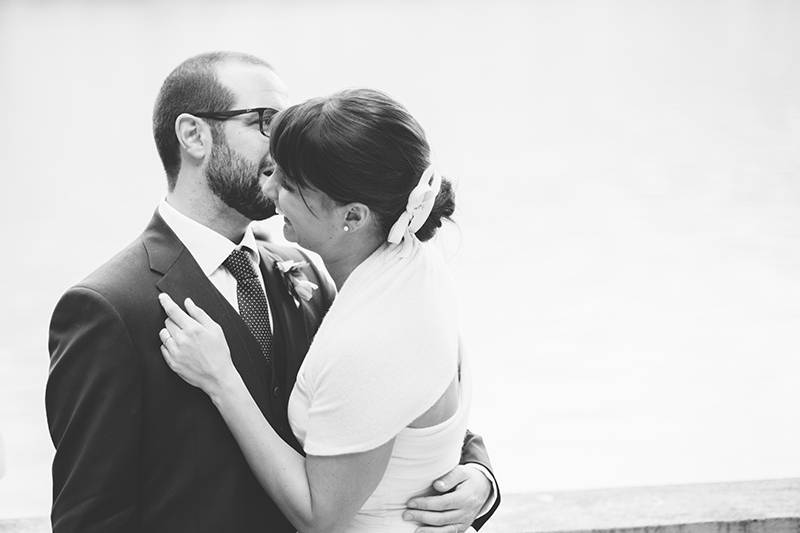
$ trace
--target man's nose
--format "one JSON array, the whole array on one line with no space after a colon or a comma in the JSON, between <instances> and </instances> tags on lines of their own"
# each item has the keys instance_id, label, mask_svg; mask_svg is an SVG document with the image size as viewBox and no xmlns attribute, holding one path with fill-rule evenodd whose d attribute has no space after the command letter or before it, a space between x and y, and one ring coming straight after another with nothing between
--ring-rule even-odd
<instances>
[{"instance_id":1,"label":"man's nose","mask_svg":"<svg viewBox=\"0 0 800 533\"><path fill-rule=\"evenodd\" d=\"M263 172L268 176L272 176L275 170L276 166L274 161L271 156L267 156L263 162L263 168L264 168Z\"/></svg>"},{"instance_id":2,"label":"man's nose","mask_svg":"<svg viewBox=\"0 0 800 533\"><path fill-rule=\"evenodd\" d=\"M277 196L277 186L274 171L274 164L271 170L267 172L268 178L264 187L264 191L267 197L275 203Z\"/></svg>"}]
</instances>

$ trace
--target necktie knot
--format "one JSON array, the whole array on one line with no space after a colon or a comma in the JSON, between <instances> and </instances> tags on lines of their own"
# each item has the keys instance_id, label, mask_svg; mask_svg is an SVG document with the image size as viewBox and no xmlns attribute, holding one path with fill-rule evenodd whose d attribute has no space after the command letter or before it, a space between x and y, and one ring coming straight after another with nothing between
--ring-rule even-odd
<instances>
[{"instance_id":1,"label":"necktie knot","mask_svg":"<svg viewBox=\"0 0 800 533\"><path fill-rule=\"evenodd\" d=\"M234 277L237 281L241 281L258 277L249 255L244 249L234 249L222 264Z\"/></svg>"}]
</instances>

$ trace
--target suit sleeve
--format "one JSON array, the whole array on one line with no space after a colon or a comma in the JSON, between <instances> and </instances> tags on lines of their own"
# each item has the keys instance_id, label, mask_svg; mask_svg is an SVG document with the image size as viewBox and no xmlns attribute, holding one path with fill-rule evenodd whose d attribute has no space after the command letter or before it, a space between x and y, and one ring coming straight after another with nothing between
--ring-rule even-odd
<instances>
[{"instance_id":1,"label":"suit sleeve","mask_svg":"<svg viewBox=\"0 0 800 533\"><path fill-rule=\"evenodd\" d=\"M52 524L54 533L134 532L140 527L138 469L141 426L141 369L128 330L114 307L100 294L90 289L78 287L68 291L57 304L50 326L49 350L51 359L45 399L49 429L56 450L52 468L53 488Z\"/></svg>"},{"instance_id":2,"label":"suit sleeve","mask_svg":"<svg viewBox=\"0 0 800 533\"><path fill-rule=\"evenodd\" d=\"M482 437L469 431L467 431L462 449L461 464L472 463L476 463L482 466L491 474L494 490L494 502L488 510L476 519L472 526L477 530L485 524L497 509L500 503L500 494L499 487L492 471L490 460L485 446Z\"/></svg>"}]
</instances>

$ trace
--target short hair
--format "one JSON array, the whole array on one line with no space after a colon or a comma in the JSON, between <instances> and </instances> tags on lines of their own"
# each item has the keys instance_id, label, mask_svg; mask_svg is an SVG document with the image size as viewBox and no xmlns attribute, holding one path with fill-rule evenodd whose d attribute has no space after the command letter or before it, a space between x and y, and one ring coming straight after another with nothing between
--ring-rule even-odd
<instances>
[{"instance_id":1,"label":"short hair","mask_svg":"<svg viewBox=\"0 0 800 533\"><path fill-rule=\"evenodd\" d=\"M310 186L321 191L340 204L359 202L369 207L378 220L385 235L406 208L408 196L430 164L430 148L422 128L403 106L384 93L369 89L350 89L322 98L315 98L288 108L276 116L271 128L270 150L285 179L301 188ZM450 182L444 178L431 213L416 235L422 241L432 238L443 219L450 219L455 209L454 191Z\"/></svg>"},{"instance_id":2,"label":"short hair","mask_svg":"<svg viewBox=\"0 0 800 533\"><path fill-rule=\"evenodd\" d=\"M234 105L235 97L231 91L220 83L217 76L216 67L221 63L233 61L262 66L274 70L270 64L260 58L240 52L216 51L196 55L184 61L169 74L162 85L155 102L152 119L154 140L167 177L169 189L174 189L181 164L180 149L175 130L175 122L180 113L196 113L225 110ZM212 135L219 133L216 125L212 123Z\"/></svg>"}]
</instances>

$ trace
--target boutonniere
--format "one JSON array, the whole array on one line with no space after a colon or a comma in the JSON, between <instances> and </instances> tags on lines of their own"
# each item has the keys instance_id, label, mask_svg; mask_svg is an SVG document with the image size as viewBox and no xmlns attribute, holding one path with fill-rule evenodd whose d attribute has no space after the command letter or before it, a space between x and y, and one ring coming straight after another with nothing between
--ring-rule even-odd
<instances>
[{"instance_id":1,"label":"boutonniere","mask_svg":"<svg viewBox=\"0 0 800 533\"><path fill-rule=\"evenodd\" d=\"M318 285L308 280L307 276L299 269L309 265L306 261L283 260L285 261L275 261L275 266L280 272L286 285L288 291L295 301L295 304L299 307L299 300L308 301L312 298L314 290L318 289Z\"/></svg>"}]
</instances>

